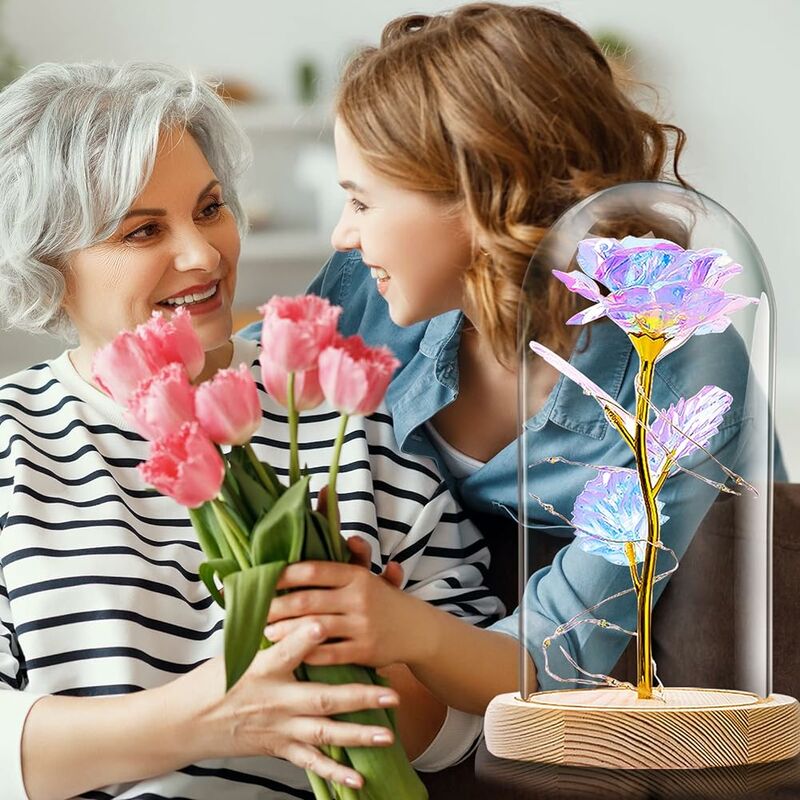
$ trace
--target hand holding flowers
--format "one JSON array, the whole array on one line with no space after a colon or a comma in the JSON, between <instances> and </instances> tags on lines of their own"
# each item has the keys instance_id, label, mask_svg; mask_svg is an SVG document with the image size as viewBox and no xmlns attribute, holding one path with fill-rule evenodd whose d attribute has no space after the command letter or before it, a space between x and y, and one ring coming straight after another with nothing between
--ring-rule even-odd
<instances>
[{"instance_id":1,"label":"hand holding flowers","mask_svg":"<svg viewBox=\"0 0 800 800\"><path fill-rule=\"evenodd\" d=\"M287 567L277 587L284 589L300 589L275 598L270 608L266 633L270 641L279 641L310 620L322 626L327 641L320 644L307 658L307 663L317 665L357 663L379 668L398 662L412 663L422 657L426 641L420 634L416 621L423 619L424 601L404 593L391 579L402 571L399 565L381 577L356 565L328 562L305 562Z\"/></svg>"},{"instance_id":2,"label":"hand holding flowers","mask_svg":"<svg viewBox=\"0 0 800 800\"><path fill-rule=\"evenodd\" d=\"M335 330L340 310L318 297L274 298L261 309L264 315L261 356L262 379L278 402L286 402L290 435L289 485L284 487L271 465L258 460L249 440L263 420L255 381L246 366L222 371L196 388L190 383L204 367L197 357L199 342L182 308L167 322L158 314L134 332L125 332L96 354L92 372L98 384L126 409L126 415L136 429L153 443L150 458L140 466L141 477L188 508L205 557L198 573L214 599L225 608L225 657L227 689L231 690L248 669L259 651L271 646L262 631L275 595L289 586L279 580L286 565L305 560L347 562L350 552L340 534L336 489L340 453L350 414L371 414L381 402L397 362L387 348L369 348L357 337L342 339ZM325 516L311 508L308 477L299 466L298 411L311 408L324 397L343 414L330 466ZM371 800L428 797L397 739L381 752L362 747L330 750L331 757L364 775ZM297 678L332 684L385 685L374 670L352 666L319 667L307 662L296 669ZM376 709L340 715L340 721L394 728L394 717ZM358 573L363 599L381 591L399 592L359 567L325 564ZM335 784L331 787L309 773L316 798L356 798L352 789ZM364 576L378 583L363 583Z\"/></svg>"}]
</instances>

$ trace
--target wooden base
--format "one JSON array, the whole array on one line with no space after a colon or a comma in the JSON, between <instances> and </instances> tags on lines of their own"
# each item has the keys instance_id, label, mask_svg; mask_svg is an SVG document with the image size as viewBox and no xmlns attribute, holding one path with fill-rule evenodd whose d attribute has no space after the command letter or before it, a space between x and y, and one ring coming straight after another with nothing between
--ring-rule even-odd
<instances>
[{"instance_id":1,"label":"wooden base","mask_svg":"<svg viewBox=\"0 0 800 800\"><path fill-rule=\"evenodd\" d=\"M734 766L783 760L800 754L800 706L794 698L776 694L764 699L750 693L715 689L671 688L664 690L663 699L639 700L632 690L618 688L540 692L523 701L517 694L505 694L494 698L488 707L485 720L485 740L490 753L501 758L563 765L623 769L691 769Z\"/></svg>"}]
</instances>

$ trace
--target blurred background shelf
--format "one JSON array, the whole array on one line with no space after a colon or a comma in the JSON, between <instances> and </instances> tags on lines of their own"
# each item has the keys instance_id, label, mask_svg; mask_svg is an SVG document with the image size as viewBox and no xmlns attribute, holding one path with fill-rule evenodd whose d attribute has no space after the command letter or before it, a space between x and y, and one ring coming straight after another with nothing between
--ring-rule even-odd
<instances>
[{"instance_id":1,"label":"blurred background shelf","mask_svg":"<svg viewBox=\"0 0 800 800\"><path fill-rule=\"evenodd\" d=\"M331 251L330 237L312 229L281 229L257 230L249 233L243 240L240 259L247 262L276 262L306 260L319 262L320 267Z\"/></svg>"},{"instance_id":2,"label":"blurred background shelf","mask_svg":"<svg viewBox=\"0 0 800 800\"><path fill-rule=\"evenodd\" d=\"M231 107L238 122L248 134L277 133L289 132L319 134L328 128L332 127L331 110L327 105L316 105L252 103L233 103Z\"/></svg>"}]
</instances>

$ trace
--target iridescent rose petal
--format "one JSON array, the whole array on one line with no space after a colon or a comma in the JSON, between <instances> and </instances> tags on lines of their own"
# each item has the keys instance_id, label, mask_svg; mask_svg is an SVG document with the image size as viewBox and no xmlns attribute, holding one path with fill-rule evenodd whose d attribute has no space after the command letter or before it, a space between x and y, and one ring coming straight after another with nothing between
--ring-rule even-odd
<instances>
[{"instance_id":1,"label":"iridescent rose petal","mask_svg":"<svg viewBox=\"0 0 800 800\"><path fill-rule=\"evenodd\" d=\"M759 300L723 292L721 286L743 269L720 249L685 250L669 240L627 237L620 241L608 238L589 238L578 243L577 263L591 280L583 280L573 272L554 271L554 275L572 291L594 301L594 305L572 316L566 324L585 324L606 315L629 335L645 335L669 340L659 356L659 360L686 342L691 335L720 332L730 324L729 314ZM608 296L601 296L594 280L611 290Z\"/></svg>"},{"instance_id":2,"label":"iridescent rose petal","mask_svg":"<svg viewBox=\"0 0 800 800\"><path fill-rule=\"evenodd\" d=\"M667 339L688 338L687 334L718 332L725 329L731 323L726 314L758 301L754 298L727 294L722 290L686 284L672 283L655 288L637 287L613 293L602 300L607 316L628 334L642 334L663 337Z\"/></svg>"},{"instance_id":3,"label":"iridescent rose petal","mask_svg":"<svg viewBox=\"0 0 800 800\"><path fill-rule=\"evenodd\" d=\"M717 433L726 413L732 404L732 395L718 386L707 385L689 399L681 398L658 415L647 434L647 442L651 471L655 474L660 472L668 452L673 452L673 459L679 461L702 447L706 447L713 436Z\"/></svg>"},{"instance_id":4,"label":"iridescent rose petal","mask_svg":"<svg viewBox=\"0 0 800 800\"><path fill-rule=\"evenodd\" d=\"M656 284L662 279L662 275L673 267L680 254L673 249L659 248L636 248L631 250L621 251L605 261L597 270L597 279L612 291L616 291L634 286L652 286Z\"/></svg>"},{"instance_id":5,"label":"iridescent rose petal","mask_svg":"<svg viewBox=\"0 0 800 800\"><path fill-rule=\"evenodd\" d=\"M582 273L576 270L567 273L559 270L553 270L552 275L566 285L569 290L593 301L597 301L601 299L601 294L598 285L592 280Z\"/></svg>"},{"instance_id":6,"label":"iridescent rose petal","mask_svg":"<svg viewBox=\"0 0 800 800\"><path fill-rule=\"evenodd\" d=\"M743 268L731 259L725 251L717 249L708 248L695 251L687 250L676 260L674 265L661 276L660 280L665 283L675 281L687 282L694 285L703 285L709 288L721 288L728 280L741 272Z\"/></svg>"},{"instance_id":7,"label":"iridescent rose petal","mask_svg":"<svg viewBox=\"0 0 800 800\"><path fill-rule=\"evenodd\" d=\"M639 251L682 251L679 246L667 240L651 238L640 238L631 236L620 240L609 238L591 238L582 240L579 244L576 259L582 271L599 282L603 283L611 290L630 284L624 283L615 286L607 281L608 271L617 265L631 253Z\"/></svg>"},{"instance_id":8,"label":"iridescent rose petal","mask_svg":"<svg viewBox=\"0 0 800 800\"><path fill-rule=\"evenodd\" d=\"M607 315L606 314L606 307L602 304L596 304L574 315L567 320L565 324L574 325L585 324Z\"/></svg>"},{"instance_id":9,"label":"iridescent rose petal","mask_svg":"<svg viewBox=\"0 0 800 800\"><path fill-rule=\"evenodd\" d=\"M560 356L545 346L532 339L529 346L532 350L565 376L581 387L584 393L592 397L602 406L610 405L625 422L627 428L632 434L635 429L635 417L617 404L609 394L585 375Z\"/></svg>"},{"instance_id":10,"label":"iridescent rose petal","mask_svg":"<svg viewBox=\"0 0 800 800\"><path fill-rule=\"evenodd\" d=\"M647 522L645 509L637 474L632 470L599 470L597 476L588 482L575 502L572 519L577 544L586 552L601 556L612 563L624 566L629 564L624 548L626 542L633 541L637 563L643 560L646 546L643 540L647 539ZM664 505L661 501L656 502L661 524L670 518L661 513Z\"/></svg>"}]
</instances>

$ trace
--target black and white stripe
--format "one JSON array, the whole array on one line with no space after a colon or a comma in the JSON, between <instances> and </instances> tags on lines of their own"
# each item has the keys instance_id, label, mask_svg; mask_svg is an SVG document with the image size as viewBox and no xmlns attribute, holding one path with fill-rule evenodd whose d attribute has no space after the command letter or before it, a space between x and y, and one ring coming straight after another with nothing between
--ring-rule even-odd
<instances>
[{"instance_id":1,"label":"black and white stripe","mask_svg":"<svg viewBox=\"0 0 800 800\"><path fill-rule=\"evenodd\" d=\"M66 355L9 377L0 388L0 776L19 769L19 735L10 708L16 692L86 696L132 692L164 684L222 651L222 614L196 574L203 557L184 509L143 484L135 468L147 456L148 444L128 427L118 406L79 378ZM482 585L489 559L485 545L444 488L432 462L399 454L390 417L381 411L367 418L352 418L342 451L339 486L343 531L362 535L371 545L374 572L393 559L403 563L407 591L474 624L485 626L503 614L502 604ZM85 793L86 798L192 797L196 800L251 797L311 798L303 772L284 762L266 758L208 761L156 779ZM324 485L339 417L328 407L301 416L301 465L308 467L314 496ZM260 388L264 422L253 442L258 456L274 465L279 475L288 475L288 425L286 413ZM234 363L248 363L259 381L257 344L236 338Z\"/></svg>"}]
</instances>

